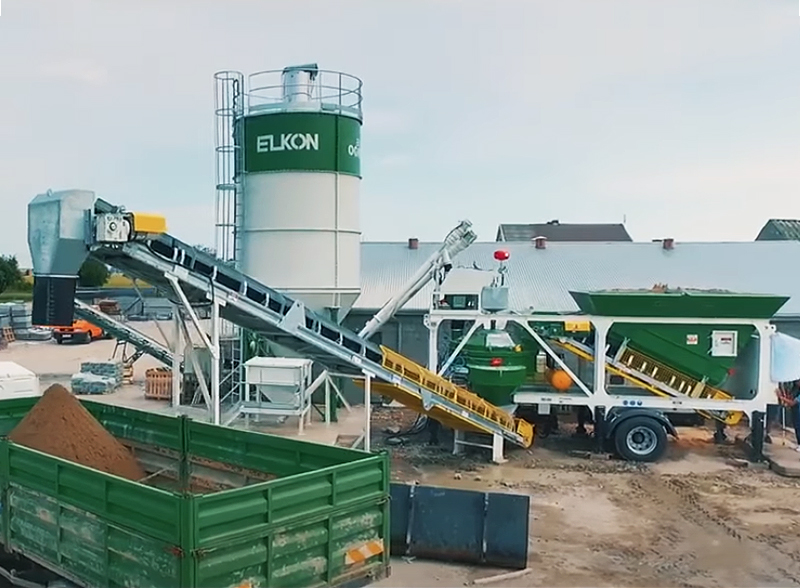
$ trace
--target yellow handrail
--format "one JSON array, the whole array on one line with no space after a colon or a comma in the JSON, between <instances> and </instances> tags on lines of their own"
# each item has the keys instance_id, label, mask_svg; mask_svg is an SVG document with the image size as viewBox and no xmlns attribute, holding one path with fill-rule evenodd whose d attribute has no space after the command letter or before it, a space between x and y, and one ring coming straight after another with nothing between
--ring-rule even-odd
<instances>
[{"instance_id":1,"label":"yellow handrail","mask_svg":"<svg viewBox=\"0 0 800 588\"><path fill-rule=\"evenodd\" d=\"M661 397L673 397L657 387L642 379L635 376L624 370L619 369L606 362L606 370L610 373L617 375L629 381L635 385ZM701 410L697 410L696 412L707 418L723 421L730 426L736 426L743 416L742 412L726 411L724 417L717 416L707 411ZM556 340L556 344L572 353L589 361L595 360L593 354L587 352L578 347L573 345L566 341ZM711 394L704 394L704 397L726 400L734 398L733 397L717 389L710 387L705 388ZM680 373L664 366L663 367L676 374ZM648 359L652 365L656 365L657 361ZM645 356L637 352L633 352L644 358Z\"/></svg>"},{"instance_id":2,"label":"yellow handrail","mask_svg":"<svg viewBox=\"0 0 800 588\"><path fill-rule=\"evenodd\" d=\"M506 430L520 435L523 439L523 447L529 447L533 441L534 427L529 423L521 419L515 419L512 415L488 402L477 395L465 389L454 384L445 378L429 370L387 347L381 346L383 367L437 395L445 398L472 414L477 415L498 425Z\"/></svg>"}]
</instances>

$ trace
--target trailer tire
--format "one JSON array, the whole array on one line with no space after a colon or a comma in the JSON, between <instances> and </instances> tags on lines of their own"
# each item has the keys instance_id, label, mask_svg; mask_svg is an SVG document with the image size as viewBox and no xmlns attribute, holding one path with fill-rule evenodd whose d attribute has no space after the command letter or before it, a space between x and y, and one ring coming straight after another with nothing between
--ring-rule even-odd
<instances>
[{"instance_id":1,"label":"trailer tire","mask_svg":"<svg viewBox=\"0 0 800 588\"><path fill-rule=\"evenodd\" d=\"M623 458L629 461L644 462L654 462L662 457L667 447L667 434L663 424L652 418L645 416L636 416L625 420L617 427L614 433L614 441L618 454Z\"/></svg>"},{"instance_id":2,"label":"trailer tire","mask_svg":"<svg viewBox=\"0 0 800 588\"><path fill-rule=\"evenodd\" d=\"M57 344L63 344L63 339L61 335L55 335L54 338Z\"/></svg>"}]
</instances>

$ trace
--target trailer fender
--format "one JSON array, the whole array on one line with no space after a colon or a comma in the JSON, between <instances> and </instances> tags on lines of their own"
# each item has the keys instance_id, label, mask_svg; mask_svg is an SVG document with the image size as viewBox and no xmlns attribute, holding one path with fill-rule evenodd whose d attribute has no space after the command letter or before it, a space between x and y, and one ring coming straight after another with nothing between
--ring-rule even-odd
<instances>
[{"instance_id":1,"label":"trailer fender","mask_svg":"<svg viewBox=\"0 0 800 588\"><path fill-rule=\"evenodd\" d=\"M652 418L662 424L668 434L676 439L679 437L676 429L663 412L650 408L638 408L616 407L609 411L606 418L605 435L606 439L611 439L619 425L630 418L640 416Z\"/></svg>"}]
</instances>

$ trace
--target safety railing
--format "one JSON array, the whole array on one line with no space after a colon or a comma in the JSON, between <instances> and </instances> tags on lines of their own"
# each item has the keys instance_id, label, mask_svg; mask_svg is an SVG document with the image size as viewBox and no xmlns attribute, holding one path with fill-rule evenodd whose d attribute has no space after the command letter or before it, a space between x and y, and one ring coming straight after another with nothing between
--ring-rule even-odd
<instances>
[{"instance_id":1,"label":"safety railing","mask_svg":"<svg viewBox=\"0 0 800 588\"><path fill-rule=\"evenodd\" d=\"M383 354L383 367L422 387L431 392L447 399L472 414L477 415L507 430L520 435L528 446L532 443L534 431L533 426L525 421L514 418L506 412L481 398L475 394L468 391L388 348L381 346L381 350Z\"/></svg>"}]
</instances>

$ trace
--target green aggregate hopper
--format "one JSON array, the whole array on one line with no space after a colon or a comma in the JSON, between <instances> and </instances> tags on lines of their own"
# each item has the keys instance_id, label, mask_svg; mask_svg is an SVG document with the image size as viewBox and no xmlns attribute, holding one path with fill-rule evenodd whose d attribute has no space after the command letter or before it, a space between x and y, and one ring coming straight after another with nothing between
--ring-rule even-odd
<instances>
[{"instance_id":1,"label":"green aggregate hopper","mask_svg":"<svg viewBox=\"0 0 800 588\"><path fill-rule=\"evenodd\" d=\"M582 312L597 316L624 317L695 318L729 318L770 319L789 300L788 296L740 293L721 290L610 290L586 292L569 292Z\"/></svg>"},{"instance_id":2,"label":"green aggregate hopper","mask_svg":"<svg viewBox=\"0 0 800 588\"><path fill-rule=\"evenodd\" d=\"M738 356L756 333L756 329L751 325L701 324L692 322L692 318L745 319L770 319L785 303L789 297L771 295L738 293L718 290L611 290L590 292L570 292L582 312L598 316L619 317L649 317L687 319L685 322L669 324L615 323L608 333L609 344L616 346L626 341L629 348L667 365L684 374L699 380L705 379L711 386L719 386L726 379ZM715 340L727 342L727 348L714 344Z\"/></svg>"},{"instance_id":3,"label":"green aggregate hopper","mask_svg":"<svg viewBox=\"0 0 800 588\"><path fill-rule=\"evenodd\" d=\"M12 443L5 437L33 405L37 399L15 399L0 402L0 478L1 496L0 538L5 546L85 588L235 588L296 587L365 585L389 574L389 456L288 439L91 402L82 403L116 437L131 449L149 476L143 483L133 482L65 461ZM387 547L368 559L348 557L353 551L382 544Z\"/></svg>"}]
</instances>

